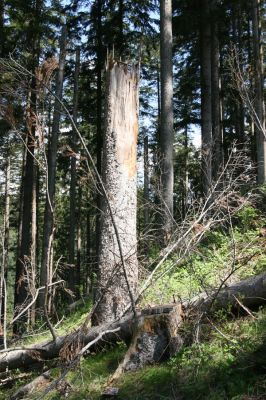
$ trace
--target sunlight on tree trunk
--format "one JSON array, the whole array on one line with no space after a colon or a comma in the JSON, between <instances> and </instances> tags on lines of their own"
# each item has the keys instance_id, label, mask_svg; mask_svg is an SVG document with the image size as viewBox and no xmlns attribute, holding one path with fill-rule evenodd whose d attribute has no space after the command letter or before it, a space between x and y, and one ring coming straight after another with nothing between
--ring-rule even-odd
<instances>
[{"instance_id":1,"label":"sunlight on tree trunk","mask_svg":"<svg viewBox=\"0 0 266 400\"><path fill-rule=\"evenodd\" d=\"M97 308L93 320L95 325L121 316L130 300L128 289L127 279L133 294L136 292L138 273L136 223L136 210L137 206L136 187L136 150L138 131L138 74L134 68L130 69L123 63L109 61L107 76L107 84L106 125L103 150L103 178L108 198L120 239L127 277L122 269L119 245L106 199L102 203L102 211L101 230L99 248L98 284L96 300L103 296Z\"/></svg>"}]
</instances>

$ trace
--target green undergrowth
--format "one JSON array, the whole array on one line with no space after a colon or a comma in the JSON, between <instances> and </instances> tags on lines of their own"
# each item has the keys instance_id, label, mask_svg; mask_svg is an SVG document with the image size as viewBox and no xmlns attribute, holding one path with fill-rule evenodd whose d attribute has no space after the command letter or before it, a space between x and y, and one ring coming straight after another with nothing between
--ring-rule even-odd
<instances>
[{"instance_id":1,"label":"green undergrowth","mask_svg":"<svg viewBox=\"0 0 266 400\"><path fill-rule=\"evenodd\" d=\"M252 315L233 317L229 310L217 312L210 320L201 320L197 327L190 322L183 326L182 336L187 338L184 349L166 363L148 367L133 373L125 373L114 386L120 387L118 399L129 400L162 399L185 400L217 399L246 400L259 400L266 399L266 309L261 309ZM220 285L223 280L228 284L266 271L266 256L265 252L266 222L265 217L256 209L250 206L240 211L233 221L233 229L228 226L209 232L193 254L185 259L182 265L177 266L150 287L143 299L142 305L173 302L173 294L177 301L179 297L183 299L189 298L203 291L207 292ZM63 387L53 391L45 398L49 400L57 400L65 398L72 400L93 400L100 399L104 388L123 357L126 350L124 344L107 349L99 354L92 354L81 360L80 366L69 372L66 379L70 385L67 390L67 396ZM69 333L79 327L85 319L91 306L89 301L83 306L68 314L57 328L57 335ZM51 338L49 332L30 337L23 341L23 344L30 344ZM167 268L175 262L174 254L171 259L166 261L163 268ZM8 392L0 391L0 400L9 398ZM58 367L52 371L54 379L59 376L60 371ZM38 399L37 393L29 399Z\"/></svg>"},{"instance_id":2,"label":"green undergrowth","mask_svg":"<svg viewBox=\"0 0 266 400\"><path fill-rule=\"evenodd\" d=\"M91 300L87 299L84 304L80 306L75 310L69 311L67 309L65 315L61 319L58 324L55 321L54 324L56 333L58 336L68 334L77 329L85 320L92 306ZM44 341L51 340L51 333L47 329L43 330L42 326L46 325L44 322L39 329L39 333L37 327L32 334L25 335L25 336L21 342L21 344L26 345L30 345L35 343L39 343Z\"/></svg>"},{"instance_id":3,"label":"green undergrowth","mask_svg":"<svg viewBox=\"0 0 266 400\"><path fill-rule=\"evenodd\" d=\"M210 323L206 320L201 322L196 341L191 345L184 347L182 351L163 364L147 367L136 372L126 373L113 385L119 388L118 400L151 400L155 399L190 400L229 400L266 399L266 309L262 309L250 316L227 320L228 314L219 312ZM96 355L91 355L81 361L79 368L69 372L66 379L70 386L66 397L71 400L94 400L99 399L110 378L122 359L126 349L124 345L120 345ZM57 400L65 398L66 394L62 389L50 393L46 398L50 400ZM31 399L37 399L39 394L35 394ZM53 376L58 376L58 368ZM192 327L188 325L187 329L191 331Z\"/></svg>"},{"instance_id":4,"label":"green undergrowth","mask_svg":"<svg viewBox=\"0 0 266 400\"><path fill-rule=\"evenodd\" d=\"M188 299L204 291L209 292L214 288L219 286L224 281L228 284L251 276L266 271L266 255L265 251L266 241L266 218L259 210L251 206L246 206L234 217L233 228L229 225L220 228L206 233L204 238L199 246L194 250L192 254L183 260L182 263L175 263L178 256L172 255L164 264L160 273L166 273L163 277L155 281L145 294L142 301L142 305L162 304L172 302L173 298L178 299Z\"/></svg>"}]
</instances>

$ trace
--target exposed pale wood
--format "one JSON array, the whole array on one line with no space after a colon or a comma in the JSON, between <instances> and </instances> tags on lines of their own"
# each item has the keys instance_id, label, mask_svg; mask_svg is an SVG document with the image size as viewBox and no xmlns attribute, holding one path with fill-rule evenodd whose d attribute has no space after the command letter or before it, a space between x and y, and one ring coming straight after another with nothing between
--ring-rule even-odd
<instances>
[{"instance_id":1,"label":"exposed pale wood","mask_svg":"<svg viewBox=\"0 0 266 400\"><path fill-rule=\"evenodd\" d=\"M183 340L179 332L179 328L183 320L183 314L182 307L179 303L172 306L153 308L151 314L142 313L142 314L136 321L132 338L131 343L127 351L123 360L110 380L113 381L119 378L123 372L136 370L145 366L160 362L175 354L183 345Z\"/></svg>"}]
</instances>

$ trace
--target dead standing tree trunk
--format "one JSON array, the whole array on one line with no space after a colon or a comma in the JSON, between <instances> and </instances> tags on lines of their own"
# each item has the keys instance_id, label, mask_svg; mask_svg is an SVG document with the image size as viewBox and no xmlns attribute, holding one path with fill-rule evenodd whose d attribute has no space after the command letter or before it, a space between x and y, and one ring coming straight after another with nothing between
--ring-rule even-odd
<instances>
[{"instance_id":1,"label":"dead standing tree trunk","mask_svg":"<svg viewBox=\"0 0 266 400\"><path fill-rule=\"evenodd\" d=\"M136 291L138 276L136 221L136 208L137 204L136 189L136 150L138 131L138 74L135 68L131 69L123 63L110 61L107 68L106 121L103 149L103 179L108 200L104 198L102 206L102 216L99 249L99 261L98 284L96 300L101 299L96 309L93 319L95 325L120 317ZM121 248L124 261L121 260Z\"/></svg>"}]
</instances>

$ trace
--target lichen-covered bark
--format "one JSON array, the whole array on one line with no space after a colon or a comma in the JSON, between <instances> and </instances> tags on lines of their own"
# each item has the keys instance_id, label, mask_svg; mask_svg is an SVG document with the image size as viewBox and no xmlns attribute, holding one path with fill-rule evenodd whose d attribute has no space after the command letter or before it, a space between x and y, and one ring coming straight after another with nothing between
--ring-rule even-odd
<instances>
[{"instance_id":1,"label":"lichen-covered bark","mask_svg":"<svg viewBox=\"0 0 266 400\"><path fill-rule=\"evenodd\" d=\"M136 250L137 245L136 230L136 158L138 127L138 78L137 73L134 69L130 70L127 65L117 62L109 62L107 74L107 88L106 125L103 148L103 181L119 235L124 259L127 278L133 294L135 293L138 279L138 266ZM120 317L130 300L125 274L122 267L121 258L118 243L108 205L106 199L103 198L101 227L99 249L99 268L96 300L103 296L93 318L93 323L98 324Z\"/></svg>"}]
</instances>

